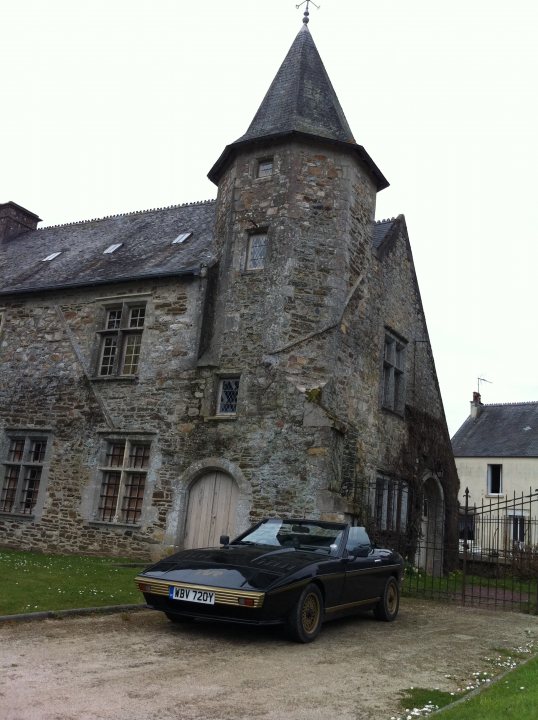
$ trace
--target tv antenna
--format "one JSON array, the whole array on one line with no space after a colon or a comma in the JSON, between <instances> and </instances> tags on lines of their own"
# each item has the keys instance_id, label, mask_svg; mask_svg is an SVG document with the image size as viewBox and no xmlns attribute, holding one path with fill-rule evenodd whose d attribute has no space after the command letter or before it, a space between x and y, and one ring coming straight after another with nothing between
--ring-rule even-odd
<instances>
[{"instance_id":1,"label":"tv antenna","mask_svg":"<svg viewBox=\"0 0 538 720\"><path fill-rule=\"evenodd\" d=\"M484 378L479 377L477 378L478 384L478 392L480 395L480 382L485 382L490 384L494 384L490 381Z\"/></svg>"}]
</instances>

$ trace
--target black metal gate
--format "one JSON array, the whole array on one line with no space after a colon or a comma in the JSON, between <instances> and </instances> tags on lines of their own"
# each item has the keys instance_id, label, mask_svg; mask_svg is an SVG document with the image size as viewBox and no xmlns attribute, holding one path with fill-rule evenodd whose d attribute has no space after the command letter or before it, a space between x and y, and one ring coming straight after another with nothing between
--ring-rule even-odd
<instances>
[{"instance_id":1,"label":"black metal gate","mask_svg":"<svg viewBox=\"0 0 538 720\"><path fill-rule=\"evenodd\" d=\"M445 507L440 496L436 495L435 489L422 488L420 494L415 493L404 483L381 478L370 487L368 504L369 510L367 521L373 539L380 545L390 545L401 553L406 563L403 590L404 594L452 601L468 606L479 606L530 613L538 613L538 492L487 499L476 505L469 505L469 490L465 491L465 503L454 509ZM446 543L446 522L451 516L458 521L458 540Z\"/></svg>"}]
</instances>

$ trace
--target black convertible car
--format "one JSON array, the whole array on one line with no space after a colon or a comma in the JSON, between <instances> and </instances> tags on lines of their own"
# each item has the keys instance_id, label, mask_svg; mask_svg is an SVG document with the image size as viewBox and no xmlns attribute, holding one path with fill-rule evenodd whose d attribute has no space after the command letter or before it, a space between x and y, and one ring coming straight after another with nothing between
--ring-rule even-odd
<instances>
[{"instance_id":1,"label":"black convertible car","mask_svg":"<svg viewBox=\"0 0 538 720\"><path fill-rule=\"evenodd\" d=\"M295 520L270 518L262 521L231 542L227 536L221 536L221 547L181 551L149 567L135 579L149 607L163 611L171 621L180 622L192 619L207 619L256 625L285 624L294 639L301 642L310 642L316 638L324 621L365 609L372 609L376 618L387 621L395 620L398 612L403 563L401 556L390 550L373 546L364 528L346 524L303 519Z\"/></svg>"}]
</instances>

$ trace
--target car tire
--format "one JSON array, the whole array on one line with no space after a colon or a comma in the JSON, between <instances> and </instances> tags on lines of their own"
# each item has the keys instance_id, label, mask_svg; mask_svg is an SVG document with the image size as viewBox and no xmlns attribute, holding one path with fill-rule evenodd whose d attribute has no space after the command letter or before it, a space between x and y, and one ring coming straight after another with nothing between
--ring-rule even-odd
<instances>
[{"instance_id":1,"label":"car tire","mask_svg":"<svg viewBox=\"0 0 538 720\"><path fill-rule=\"evenodd\" d=\"M400 592L399 585L395 577L389 577L384 588L383 596L374 608L373 612L376 619L388 622L394 621L399 611Z\"/></svg>"},{"instance_id":2,"label":"car tire","mask_svg":"<svg viewBox=\"0 0 538 720\"><path fill-rule=\"evenodd\" d=\"M312 642L316 638L320 631L323 619L323 599L322 594L319 588L316 584L312 583L305 587L290 614L287 621L288 632L295 641L303 643L307 643Z\"/></svg>"}]
</instances>

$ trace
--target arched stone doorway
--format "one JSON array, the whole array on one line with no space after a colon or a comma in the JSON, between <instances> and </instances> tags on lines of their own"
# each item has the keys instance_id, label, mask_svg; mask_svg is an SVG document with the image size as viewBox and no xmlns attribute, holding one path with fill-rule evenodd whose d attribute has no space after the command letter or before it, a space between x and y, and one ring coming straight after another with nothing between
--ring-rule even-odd
<instances>
[{"instance_id":1,"label":"arched stone doorway","mask_svg":"<svg viewBox=\"0 0 538 720\"><path fill-rule=\"evenodd\" d=\"M421 534L419 542L418 566L429 574L436 576L442 575L443 571L445 524L445 508L443 488L437 477L428 476L423 483L423 493Z\"/></svg>"},{"instance_id":2,"label":"arched stone doorway","mask_svg":"<svg viewBox=\"0 0 538 720\"><path fill-rule=\"evenodd\" d=\"M185 531L184 548L206 547L218 545L220 536L225 533L231 536L236 534L237 516L238 486L230 475L220 470L211 470L197 478L190 487L188 497Z\"/></svg>"}]
</instances>

